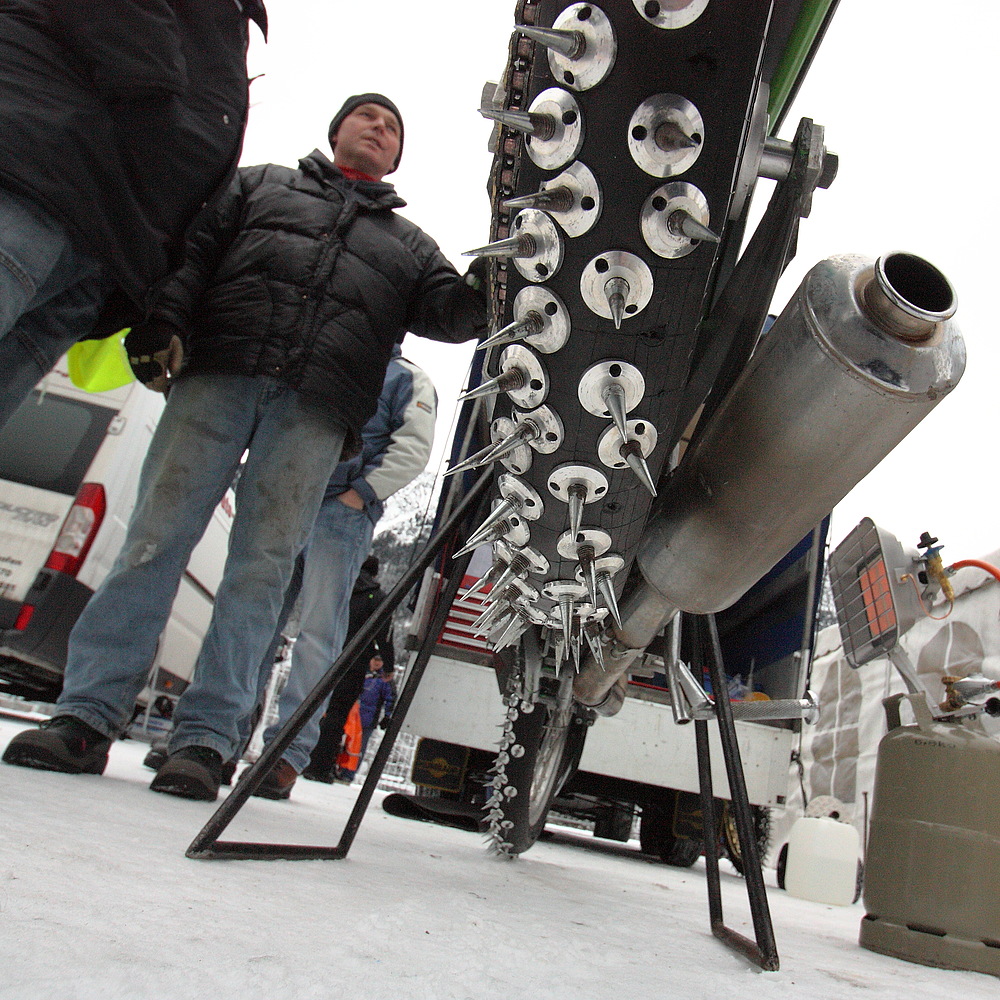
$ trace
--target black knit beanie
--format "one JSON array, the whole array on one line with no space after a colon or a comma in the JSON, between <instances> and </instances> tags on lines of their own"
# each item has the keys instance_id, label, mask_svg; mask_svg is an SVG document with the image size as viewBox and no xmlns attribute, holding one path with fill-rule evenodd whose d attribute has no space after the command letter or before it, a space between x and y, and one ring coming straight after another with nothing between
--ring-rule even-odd
<instances>
[{"instance_id":1,"label":"black knit beanie","mask_svg":"<svg viewBox=\"0 0 1000 1000\"><path fill-rule=\"evenodd\" d=\"M332 148L334 144L335 136L343 120L354 110L361 105L367 103L377 104L390 110L396 117L400 125L399 150L390 173L398 168L401 158L403 147L403 122L401 114L395 104L385 96L377 93L366 93L349 97L331 121L328 132L328 137Z\"/></svg>"}]
</instances>

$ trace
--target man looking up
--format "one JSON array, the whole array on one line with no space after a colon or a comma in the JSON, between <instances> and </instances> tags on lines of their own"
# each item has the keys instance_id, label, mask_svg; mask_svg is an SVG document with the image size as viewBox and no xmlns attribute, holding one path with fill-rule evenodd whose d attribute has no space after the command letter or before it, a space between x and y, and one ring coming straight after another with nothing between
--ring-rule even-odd
<instances>
[{"instance_id":1,"label":"man looking up","mask_svg":"<svg viewBox=\"0 0 1000 1000\"><path fill-rule=\"evenodd\" d=\"M120 556L71 633L63 692L50 722L14 737L3 756L8 763L74 773L103 773L111 740L125 730L189 556L248 450L240 481L227 561L192 683L177 703L168 759L150 785L156 791L212 801L217 795L222 764L240 749L240 723L254 708L258 667L272 638L296 557L305 544L344 444L351 455L379 397L391 351L407 332L456 343L481 336L486 326L486 296L480 286L486 261L475 263L460 277L430 237L394 211L405 204L383 177L398 166L403 146L403 121L393 101L370 92L347 99L329 129L334 161L315 149L294 169L270 164L243 169L206 226L189 241L184 265L164 287L146 330L184 340L187 366L174 380L140 478L136 508Z\"/></svg>"}]
</instances>

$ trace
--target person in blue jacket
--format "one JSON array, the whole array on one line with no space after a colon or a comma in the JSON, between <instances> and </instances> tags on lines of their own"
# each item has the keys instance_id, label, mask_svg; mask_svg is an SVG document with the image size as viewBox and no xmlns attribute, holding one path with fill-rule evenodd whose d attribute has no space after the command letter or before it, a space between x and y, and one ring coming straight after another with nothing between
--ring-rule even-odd
<instances>
[{"instance_id":1,"label":"person in blue jacket","mask_svg":"<svg viewBox=\"0 0 1000 1000\"><path fill-rule=\"evenodd\" d=\"M371 735L376 726L385 729L391 717L396 698L396 694L392 679L394 671L382 663L381 658L375 657L370 664L370 671L365 678L362 692L359 699L359 707L362 729L362 743L359 758L359 763L364 760L366 749Z\"/></svg>"},{"instance_id":2,"label":"person in blue jacket","mask_svg":"<svg viewBox=\"0 0 1000 1000\"><path fill-rule=\"evenodd\" d=\"M363 429L361 453L336 466L304 554L299 635L294 645L288 681L281 696L278 721L265 732L266 745L312 690L344 648L352 590L371 547L374 529L384 510L384 500L413 480L425 468L432 447L437 397L431 380L421 368L403 358L397 345L390 362L376 412ZM311 753L320 737L323 708L313 715L254 794L269 798L287 798L298 775L309 765Z\"/></svg>"}]
</instances>

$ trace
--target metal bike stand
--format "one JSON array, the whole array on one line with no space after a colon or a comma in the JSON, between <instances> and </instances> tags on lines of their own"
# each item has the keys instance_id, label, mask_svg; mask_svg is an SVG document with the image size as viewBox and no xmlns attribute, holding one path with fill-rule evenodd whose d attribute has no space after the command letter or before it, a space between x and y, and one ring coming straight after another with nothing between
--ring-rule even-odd
<instances>
[{"instance_id":1,"label":"metal bike stand","mask_svg":"<svg viewBox=\"0 0 1000 1000\"><path fill-rule=\"evenodd\" d=\"M719 867L719 847L716 835L717 822L713 792L707 720L698 719L694 721L702 811L710 924L715 937L766 971L778 971L779 960L766 892L731 706L728 697L718 633L714 614L695 620L696 654L701 666L707 661L713 691L720 736L742 857L745 881L756 941L750 939L724 924ZM709 644L708 656L704 647L705 637Z\"/></svg>"},{"instance_id":2,"label":"metal bike stand","mask_svg":"<svg viewBox=\"0 0 1000 1000\"><path fill-rule=\"evenodd\" d=\"M252 766L243 772L237 784L189 846L185 856L198 860L333 860L345 858L374 791L461 582L472 553L454 561L448 560L442 574L443 582L430 623L354 807L338 843L333 847L229 841L218 839L317 709L322 705L345 674L351 663L389 619L431 562L449 541L464 542L468 526L493 478L491 470L482 475L422 552L294 713Z\"/></svg>"}]
</instances>

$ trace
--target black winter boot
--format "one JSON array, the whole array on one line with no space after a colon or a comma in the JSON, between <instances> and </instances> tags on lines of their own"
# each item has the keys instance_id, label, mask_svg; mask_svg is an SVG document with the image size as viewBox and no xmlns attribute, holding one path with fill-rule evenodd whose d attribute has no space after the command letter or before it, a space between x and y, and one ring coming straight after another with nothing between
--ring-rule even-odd
<instances>
[{"instance_id":1,"label":"black winter boot","mask_svg":"<svg viewBox=\"0 0 1000 1000\"><path fill-rule=\"evenodd\" d=\"M300 775L307 780L331 784L336 780L336 775L334 769L328 768L314 767L311 763Z\"/></svg>"},{"instance_id":2,"label":"black winter boot","mask_svg":"<svg viewBox=\"0 0 1000 1000\"><path fill-rule=\"evenodd\" d=\"M221 755L213 749L204 746L192 745L183 748L172 754L160 768L150 785L150 790L203 801L215 801L220 787L223 763Z\"/></svg>"},{"instance_id":3,"label":"black winter boot","mask_svg":"<svg viewBox=\"0 0 1000 1000\"><path fill-rule=\"evenodd\" d=\"M4 762L21 766L73 774L102 774L107 763L109 747L112 741L97 730L73 716L57 715L36 729L21 732L11 740L2 758Z\"/></svg>"},{"instance_id":4,"label":"black winter boot","mask_svg":"<svg viewBox=\"0 0 1000 1000\"><path fill-rule=\"evenodd\" d=\"M169 755L165 745L161 745L153 744L143 759L143 766L157 772L167 760Z\"/></svg>"},{"instance_id":5,"label":"black winter boot","mask_svg":"<svg viewBox=\"0 0 1000 1000\"><path fill-rule=\"evenodd\" d=\"M147 753L143 761L143 765L157 772L169 758L165 743L162 747L154 744ZM223 763L221 771L221 785L230 786L238 763L234 759Z\"/></svg>"},{"instance_id":6,"label":"black winter boot","mask_svg":"<svg viewBox=\"0 0 1000 1000\"><path fill-rule=\"evenodd\" d=\"M277 800L288 799L298 776L294 767L286 759L281 759L277 765L273 766L261 783L252 794L259 797Z\"/></svg>"}]
</instances>

